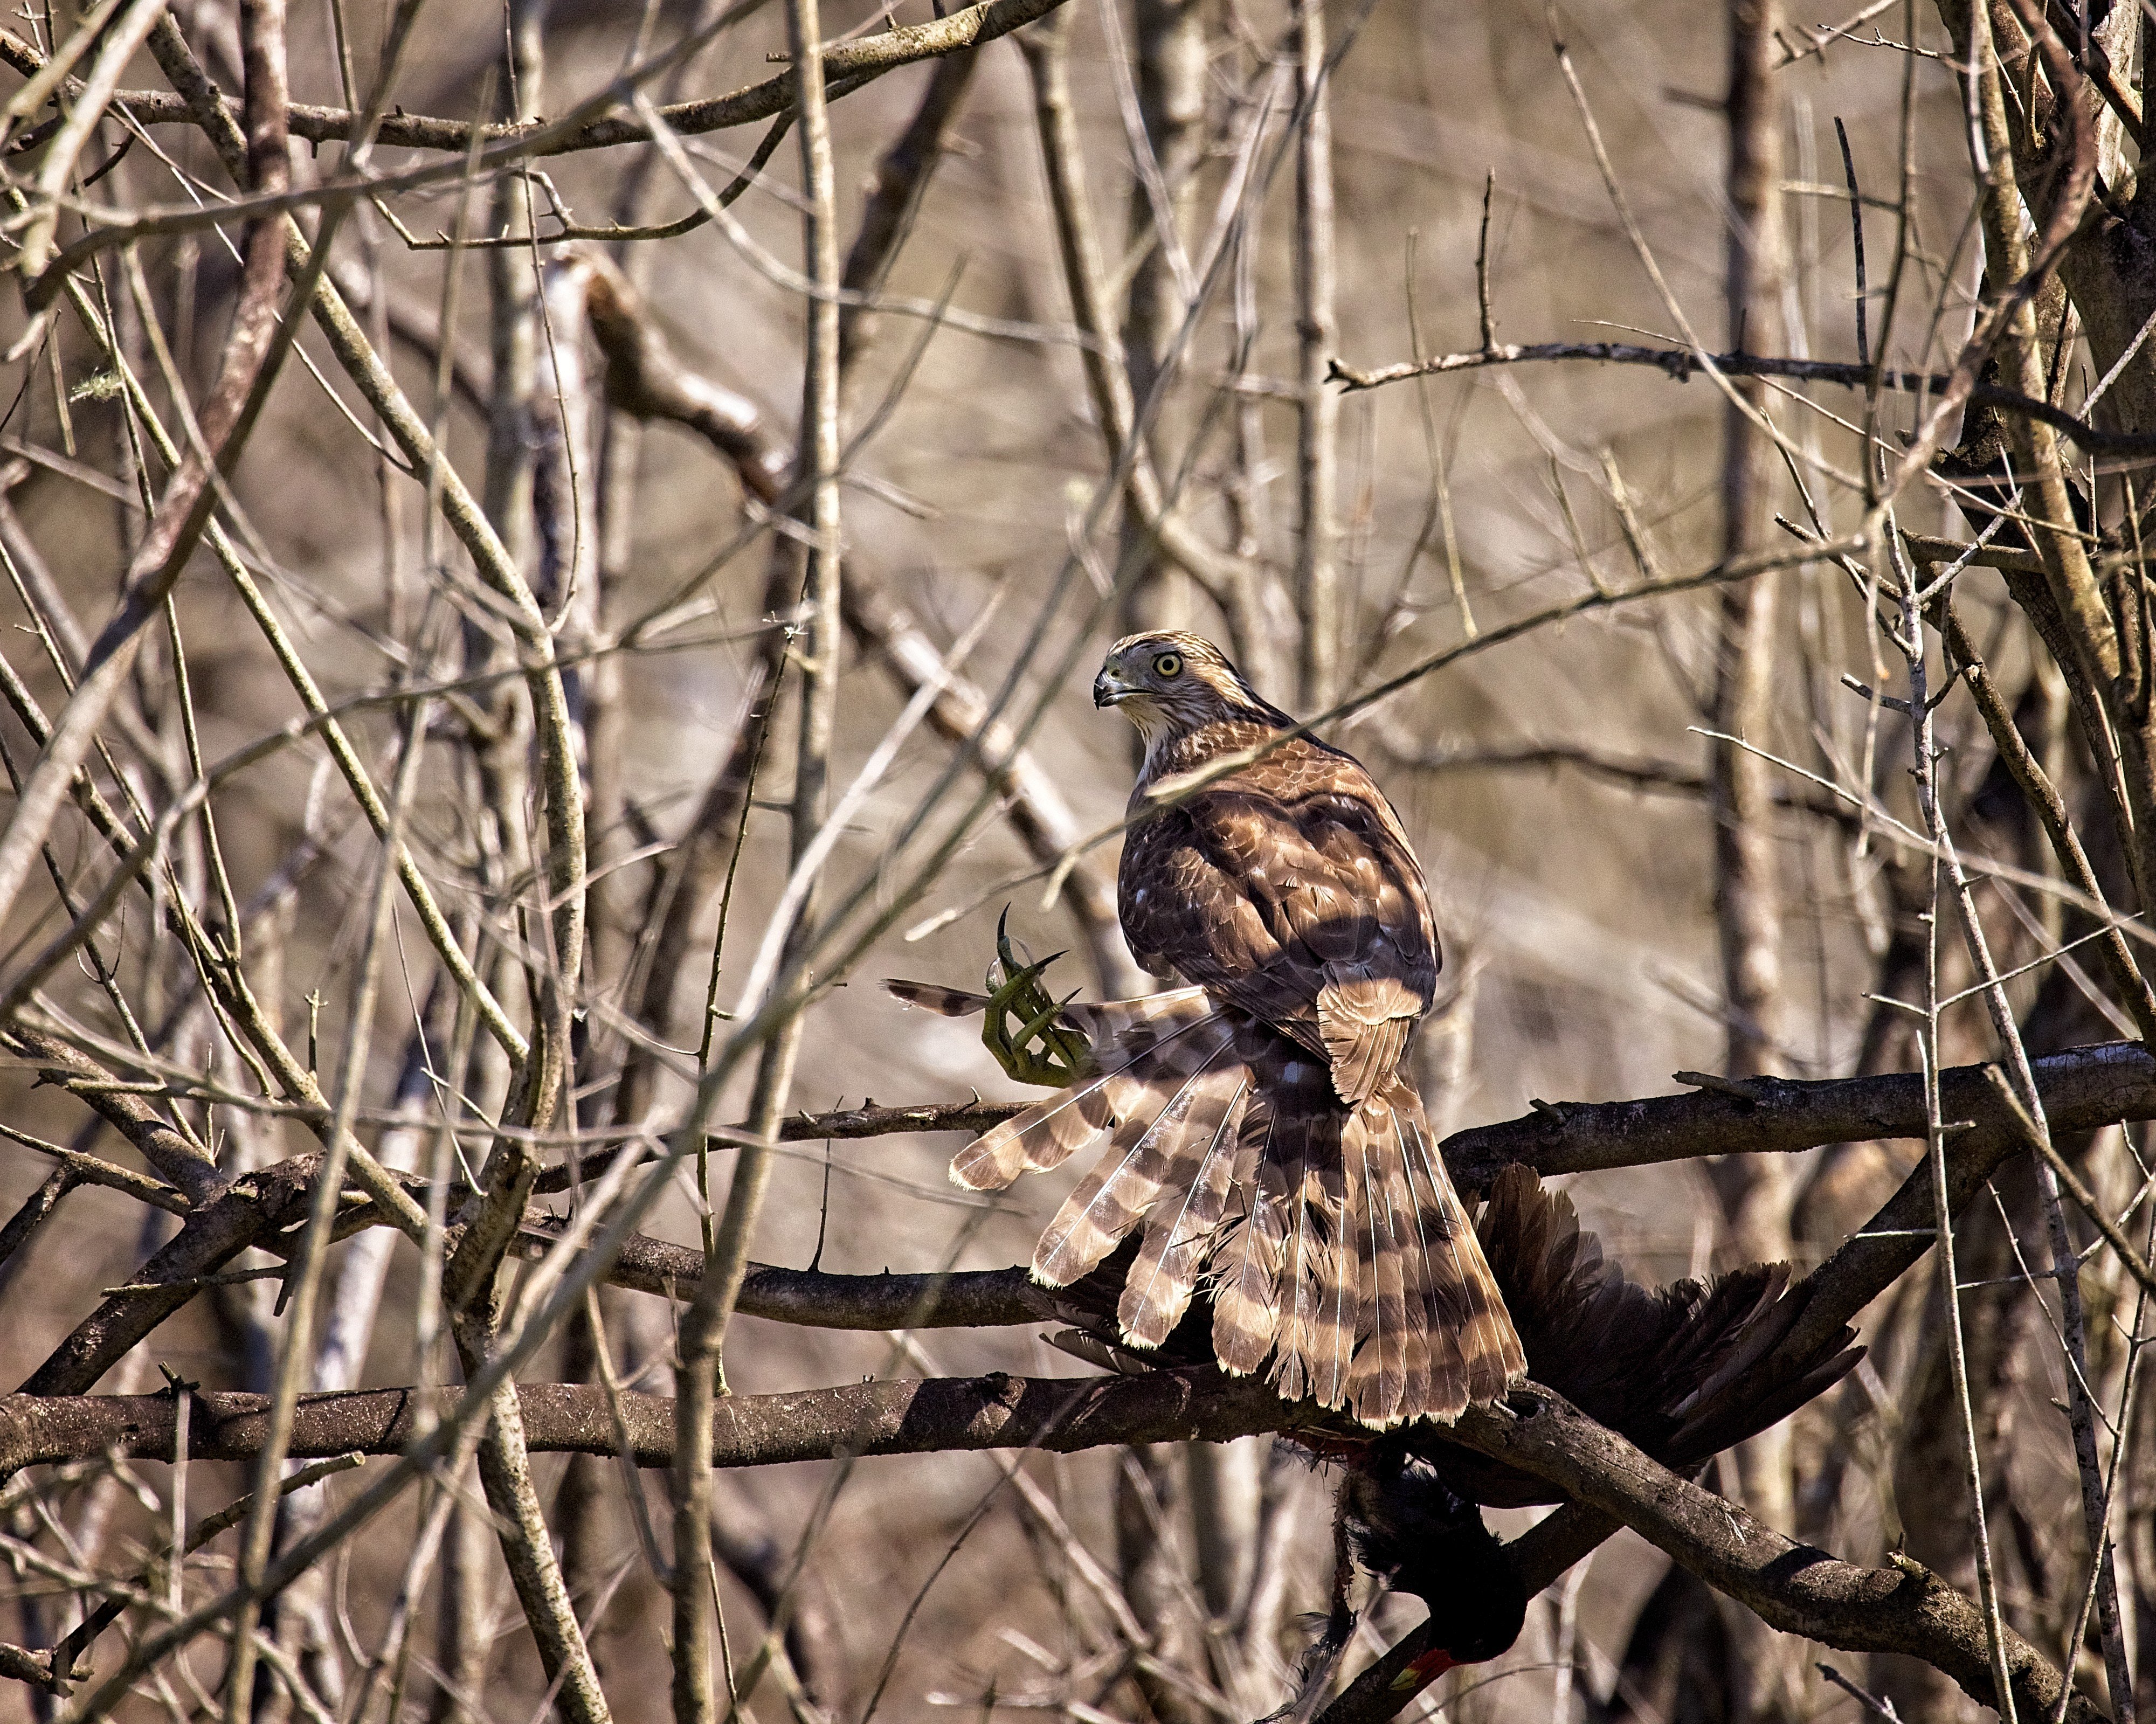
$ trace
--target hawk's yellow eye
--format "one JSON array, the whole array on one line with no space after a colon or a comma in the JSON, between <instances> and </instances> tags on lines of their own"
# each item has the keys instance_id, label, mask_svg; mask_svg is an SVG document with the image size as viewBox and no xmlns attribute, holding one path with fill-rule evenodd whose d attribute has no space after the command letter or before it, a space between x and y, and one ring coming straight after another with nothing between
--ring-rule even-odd
<instances>
[{"instance_id":1,"label":"hawk's yellow eye","mask_svg":"<svg viewBox=\"0 0 2156 1724\"><path fill-rule=\"evenodd\" d=\"M1153 661L1152 668L1157 675L1164 679L1173 678L1180 673L1183 661L1179 654L1170 652L1158 654Z\"/></svg>"}]
</instances>

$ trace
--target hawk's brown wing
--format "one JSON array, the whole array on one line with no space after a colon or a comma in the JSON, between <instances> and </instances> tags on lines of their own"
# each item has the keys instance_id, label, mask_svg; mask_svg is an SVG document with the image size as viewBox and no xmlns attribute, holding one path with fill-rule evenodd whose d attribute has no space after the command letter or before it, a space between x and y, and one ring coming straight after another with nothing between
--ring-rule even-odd
<instances>
[{"instance_id":1,"label":"hawk's brown wing","mask_svg":"<svg viewBox=\"0 0 2156 1724\"><path fill-rule=\"evenodd\" d=\"M1301 738L1179 804L1143 821L1128 834L1121 872L1121 914L1127 938L1147 968L1179 974L1327 1058L1338 1095L1352 1104L1368 1099L1389 1080L1414 1024L1430 1004L1440 961L1423 876L1396 815L1359 763L1346 755Z\"/></svg>"}]
</instances>

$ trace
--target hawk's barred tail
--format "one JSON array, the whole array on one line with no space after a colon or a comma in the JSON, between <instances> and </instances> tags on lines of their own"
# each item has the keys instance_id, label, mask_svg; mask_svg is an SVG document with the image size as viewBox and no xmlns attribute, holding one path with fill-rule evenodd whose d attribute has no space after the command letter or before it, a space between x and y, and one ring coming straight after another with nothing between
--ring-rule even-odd
<instances>
[{"instance_id":1,"label":"hawk's barred tail","mask_svg":"<svg viewBox=\"0 0 2156 1724\"><path fill-rule=\"evenodd\" d=\"M1222 1367L1235 1375L1254 1375L1262 1368L1273 1349L1279 1319L1279 1270L1283 1244L1285 1180L1270 1152L1271 1109L1268 1100L1255 1094L1247 1111L1234 1164L1229 1208L1211 1249L1209 1275L1214 1285L1213 1347Z\"/></svg>"},{"instance_id":2,"label":"hawk's barred tail","mask_svg":"<svg viewBox=\"0 0 2156 1724\"><path fill-rule=\"evenodd\" d=\"M1431 1301L1432 1402L1455 1410L1432 1415L1448 1419L1468 1403L1497 1399L1527 1376L1524 1348L1475 1230L1452 1185L1415 1090L1398 1078L1387 1095L1394 1101L1402 1136L1401 1171L1420 1219L1416 1233Z\"/></svg>"},{"instance_id":3,"label":"hawk's barred tail","mask_svg":"<svg viewBox=\"0 0 2156 1724\"><path fill-rule=\"evenodd\" d=\"M1408 1356L1409 1325L1407 1265L1414 1250L1414 1215L1404 1201L1404 1188L1394 1188L1399 1159L1383 1134L1393 1123L1387 1105L1374 1097L1353 1115L1343 1137L1343 1157L1356 1202L1350 1204L1349 1224L1358 1246L1359 1307L1370 1321L1370 1331L1354 1358L1349 1378L1349 1393L1358 1418L1373 1425L1389 1424L1399 1418L1410 1393ZM1427 1398L1427 1389L1416 1395L1417 1405Z\"/></svg>"},{"instance_id":4,"label":"hawk's barred tail","mask_svg":"<svg viewBox=\"0 0 2156 1724\"><path fill-rule=\"evenodd\" d=\"M1053 1167L1105 1131L1109 1146L1063 1205L1037 1247L1032 1272L1046 1285L1068 1285L1098 1265L1135 1229L1143 1233L1116 1310L1120 1333L1133 1347L1158 1347L1183 1318L1200 1285L1212 1293L1214 1353L1230 1373L1268 1375L1284 1398L1311 1398L1378 1429L1420 1417L1448 1421L1471 1403L1496 1398L1525 1373L1525 1357L1499 1290L1444 1167L1414 1089L1398 1075L1353 1110L1340 1101L1327 1061L1264 1024L1189 989L1147 1000L1066 1008L1065 1019L1092 1041L1096 1071L978 1139L953 1159L952 1178L973 1189L1003 1188L1026 1169ZM957 1015L983 1005L981 997L909 985L901 996Z\"/></svg>"},{"instance_id":5,"label":"hawk's barred tail","mask_svg":"<svg viewBox=\"0 0 2156 1724\"><path fill-rule=\"evenodd\" d=\"M1246 1369L1273 1344L1273 1380L1285 1396L1310 1395L1379 1429L1419 1417L1449 1421L1471 1403L1497 1398L1526 1374L1526 1357L1478 1239L1446 1174L1414 1089L1399 1077L1352 1112L1332 1095L1322 1068L1294 1044L1274 1037L1270 1055L1253 1062L1254 1116L1269 1110L1270 1139L1261 1163L1278 1167L1278 1179L1257 1181L1257 1212L1265 1235L1281 1239L1273 1304L1232 1296L1224 1284L1215 1306L1215 1352L1225 1367ZM1224 1282L1240 1267L1247 1241L1231 1234L1214 1265ZM1270 1316L1274 1331L1261 1338L1255 1331Z\"/></svg>"}]
</instances>

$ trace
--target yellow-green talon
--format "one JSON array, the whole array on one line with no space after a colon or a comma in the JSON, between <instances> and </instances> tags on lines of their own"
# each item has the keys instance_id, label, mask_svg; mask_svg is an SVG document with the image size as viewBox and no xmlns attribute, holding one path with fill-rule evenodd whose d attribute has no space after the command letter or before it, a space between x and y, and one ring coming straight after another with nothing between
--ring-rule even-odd
<instances>
[{"instance_id":1,"label":"yellow-green talon","mask_svg":"<svg viewBox=\"0 0 2156 1724\"><path fill-rule=\"evenodd\" d=\"M1004 1070L1016 1080L1050 1087L1065 1087L1091 1068L1091 1047L1086 1038L1056 1021L1077 990L1059 1001L1048 993L1040 979L1061 952L1035 962L1020 965L1007 934L1007 909L997 928L998 962L990 967L986 979L989 993L982 1040Z\"/></svg>"},{"instance_id":2,"label":"yellow-green talon","mask_svg":"<svg viewBox=\"0 0 2156 1724\"><path fill-rule=\"evenodd\" d=\"M1023 1026L1014 1039L1022 1045L1037 1036L1043 1036L1048 1027L1076 994L1075 990L1060 1002L1051 999L1047 1006Z\"/></svg>"}]
</instances>

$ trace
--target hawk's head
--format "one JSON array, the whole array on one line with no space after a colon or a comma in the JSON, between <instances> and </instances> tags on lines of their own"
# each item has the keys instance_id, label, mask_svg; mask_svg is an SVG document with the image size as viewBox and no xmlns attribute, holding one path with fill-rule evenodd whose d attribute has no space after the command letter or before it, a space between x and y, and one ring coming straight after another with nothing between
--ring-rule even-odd
<instances>
[{"instance_id":1,"label":"hawk's head","mask_svg":"<svg viewBox=\"0 0 2156 1724\"><path fill-rule=\"evenodd\" d=\"M1237 719L1282 726L1291 721L1256 694L1230 660L1211 643L1197 635L1178 631L1154 631L1125 637L1111 649L1092 688L1096 707L1120 706L1149 745L1159 736L1186 733L1219 721Z\"/></svg>"}]
</instances>

